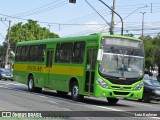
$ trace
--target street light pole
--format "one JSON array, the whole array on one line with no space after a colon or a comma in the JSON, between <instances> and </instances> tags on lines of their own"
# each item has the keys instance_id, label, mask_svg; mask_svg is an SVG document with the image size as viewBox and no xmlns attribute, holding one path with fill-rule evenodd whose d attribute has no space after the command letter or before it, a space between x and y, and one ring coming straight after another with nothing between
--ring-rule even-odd
<instances>
[{"instance_id":1,"label":"street light pole","mask_svg":"<svg viewBox=\"0 0 160 120\"><path fill-rule=\"evenodd\" d=\"M101 0L97 0L99 1L107 7L113 12L117 15L118 15L121 20L122 25L121 28L121 35L123 35L123 20L121 16L116 12L112 9L105 3Z\"/></svg>"},{"instance_id":2,"label":"street light pole","mask_svg":"<svg viewBox=\"0 0 160 120\"><path fill-rule=\"evenodd\" d=\"M142 15L142 41L144 38L143 32L144 30L144 14L147 12L139 12L142 13L143 17Z\"/></svg>"},{"instance_id":3,"label":"street light pole","mask_svg":"<svg viewBox=\"0 0 160 120\"><path fill-rule=\"evenodd\" d=\"M9 47L10 47L9 43L10 31L11 21L9 20L8 32L7 41L7 47L5 59L5 67L6 67L8 63L8 59Z\"/></svg>"},{"instance_id":4,"label":"street light pole","mask_svg":"<svg viewBox=\"0 0 160 120\"><path fill-rule=\"evenodd\" d=\"M113 0L113 6L112 10L113 8L112 14L111 22L110 29L110 34L114 34L114 31L113 33L114 30L113 31L114 28L114 15L115 13L113 11L115 11L115 6L116 0Z\"/></svg>"}]
</instances>

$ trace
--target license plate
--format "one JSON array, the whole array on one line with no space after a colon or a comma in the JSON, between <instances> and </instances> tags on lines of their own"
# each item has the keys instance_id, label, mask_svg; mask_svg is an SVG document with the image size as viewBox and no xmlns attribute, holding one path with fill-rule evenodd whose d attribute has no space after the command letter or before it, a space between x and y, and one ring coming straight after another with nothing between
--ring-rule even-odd
<instances>
[{"instance_id":1,"label":"license plate","mask_svg":"<svg viewBox=\"0 0 160 120\"><path fill-rule=\"evenodd\" d=\"M116 97L116 99L124 99L124 97Z\"/></svg>"}]
</instances>

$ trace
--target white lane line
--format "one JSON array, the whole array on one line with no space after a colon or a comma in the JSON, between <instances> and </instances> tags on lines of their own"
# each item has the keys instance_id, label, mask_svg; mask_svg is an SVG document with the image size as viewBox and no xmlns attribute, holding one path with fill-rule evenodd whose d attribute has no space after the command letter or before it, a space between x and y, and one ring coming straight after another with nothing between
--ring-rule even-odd
<instances>
[{"instance_id":1,"label":"white lane line","mask_svg":"<svg viewBox=\"0 0 160 120\"><path fill-rule=\"evenodd\" d=\"M126 116L131 117L129 115L125 115L125 113L131 114L134 115L135 113L134 114L131 110L131 112L129 111L125 111L120 109L116 109L108 107L99 106L93 105L90 106L86 105L88 106L84 105L82 106L86 106L86 107L99 110L98 108L106 109L106 110L119 111L123 112L124 113L120 115L122 115L128 117ZM160 120L160 117L147 117L145 118L150 118ZM138 110L137 112L139 112ZM138 118L140 118L139 116ZM136 112L136 111L135 110L135 112ZM144 110L144 112L145 112L145 111ZM151 112L152 112L152 111L151 110ZM137 118L137 117L136 116L136 118Z\"/></svg>"},{"instance_id":2,"label":"white lane line","mask_svg":"<svg viewBox=\"0 0 160 120\"><path fill-rule=\"evenodd\" d=\"M24 86L24 84L14 83L9 83L1 82L0 84L7 85L13 85L20 86Z\"/></svg>"},{"instance_id":3,"label":"white lane line","mask_svg":"<svg viewBox=\"0 0 160 120\"><path fill-rule=\"evenodd\" d=\"M48 97L44 96L41 95L41 96L38 97L46 98Z\"/></svg>"},{"instance_id":4,"label":"white lane line","mask_svg":"<svg viewBox=\"0 0 160 120\"><path fill-rule=\"evenodd\" d=\"M48 102L53 103L58 104L58 103L54 101L50 101Z\"/></svg>"},{"instance_id":5,"label":"white lane line","mask_svg":"<svg viewBox=\"0 0 160 120\"><path fill-rule=\"evenodd\" d=\"M8 88L10 87L1 86L0 87L4 88Z\"/></svg>"},{"instance_id":6,"label":"white lane line","mask_svg":"<svg viewBox=\"0 0 160 120\"><path fill-rule=\"evenodd\" d=\"M123 110L111 108L107 107L99 106L94 106L97 107L110 110L117 111L123 111Z\"/></svg>"},{"instance_id":7,"label":"white lane line","mask_svg":"<svg viewBox=\"0 0 160 120\"><path fill-rule=\"evenodd\" d=\"M0 111L9 111L5 109L0 107Z\"/></svg>"},{"instance_id":8,"label":"white lane line","mask_svg":"<svg viewBox=\"0 0 160 120\"><path fill-rule=\"evenodd\" d=\"M142 104L144 103L141 104L132 102L126 101L126 102L130 104L134 104L144 106L150 107L154 108L152 107L159 108L159 107L154 106L150 105Z\"/></svg>"}]
</instances>

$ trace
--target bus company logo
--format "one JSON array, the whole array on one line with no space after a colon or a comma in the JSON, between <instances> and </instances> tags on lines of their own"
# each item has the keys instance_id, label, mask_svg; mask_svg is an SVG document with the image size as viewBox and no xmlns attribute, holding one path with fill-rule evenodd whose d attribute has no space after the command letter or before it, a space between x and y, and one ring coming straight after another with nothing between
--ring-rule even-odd
<instances>
[{"instance_id":1,"label":"bus company logo","mask_svg":"<svg viewBox=\"0 0 160 120\"><path fill-rule=\"evenodd\" d=\"M123 90L125 88L122 86L120 86L120 89Z\"/></svg>"},{"instance_id":2,"label":"bus company logo","mask_svg":"<svg viewBox=\"0 0 160 120\"><path fill-rule=\"evenodd\" d=\"M11 112L2 112L2 118L10 118L11 116Z\"/></svg>"}]
</instances>

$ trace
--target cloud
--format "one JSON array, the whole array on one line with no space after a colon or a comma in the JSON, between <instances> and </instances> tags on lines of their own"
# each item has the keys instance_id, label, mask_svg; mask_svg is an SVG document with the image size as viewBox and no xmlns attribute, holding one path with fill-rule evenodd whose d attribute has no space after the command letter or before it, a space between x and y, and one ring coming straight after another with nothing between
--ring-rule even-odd
<instances>
[{"instance_id":1,"label":"cloud","mask_svg":"<svg viewBox=\"0 0 160 120\"><path fill-rule=\"evenodd\" d=\"M95 29L98 29L103 28L103 25L99 23L96 21L92 21L85 23L86 25L85 26L88 30L95 31Z\"/></svg>"}]
</instances>

